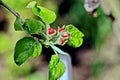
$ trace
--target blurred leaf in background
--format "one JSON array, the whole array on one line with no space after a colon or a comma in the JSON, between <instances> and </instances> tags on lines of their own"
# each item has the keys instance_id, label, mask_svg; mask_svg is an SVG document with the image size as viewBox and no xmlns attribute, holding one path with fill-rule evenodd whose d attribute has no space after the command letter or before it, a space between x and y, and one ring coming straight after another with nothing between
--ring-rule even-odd
<instances>
[{"instance_id":1,"label":"blurred leaf in background","mask_svg":"<svg viewBox=\"0 0 120 80\"><path fill-rule=\"evenodd\" d=\"M95 44L97 48L99 46L101 45L102 45L102 44L106 38L110 33L112 30L112 24L109 18L106 16L101 8L101 6L99 7L98 8L96 12L97 13L97 17L94 17L88 14L85 9L84 6L84 0L76 0L76 2L70 11L69 15L71 20L72 23L73 21L73 24L77 25L78 28L85 34L84 39L87 44L88 41L90 45L91 44L94 48Z\"/></svg>"}]
</instances>

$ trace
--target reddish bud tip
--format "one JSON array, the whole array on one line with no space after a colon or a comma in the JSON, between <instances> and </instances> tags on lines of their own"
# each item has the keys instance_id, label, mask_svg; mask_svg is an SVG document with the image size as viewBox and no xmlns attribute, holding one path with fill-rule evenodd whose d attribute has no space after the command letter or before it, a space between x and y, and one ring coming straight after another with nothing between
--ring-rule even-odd
<instances>
[{"instance_id":1,"label":"reddish bud tip","mask_svg":"<svg viewBox=\"0 0 120 80\"><path fill-rule=\"evenodd\" d=\"M64 28L59 28L58 32L60 32L64 31Z\"/></svg>"},{"instance_id":2,"label":"reddish bud tip","mask_svg":"<svg viewBox=\"0 0 120 80\"><path fill-rule=\"evenodd\" d=\"M64 32L63 35L63 37L67 39L70 38L70 34L68 32Z\"/></svg>"},{"instance_id":3,"label":"reddish bud tip","mask_svg":"<svg viewBox=\"0 0 120 80\"><path fill-rule=\"evenodd\" d=\"M66 39L62 38L61 37L60 44L64 45L67 41Z\"/></svg>"},{"instance_id":4,"label":"reddish bud tip","mask_svg":"<svg viewBox=\"0 0 120 80\"><path fill-rule=\"evenodd\" d=\"M52 28L48 28L48 34L50 34L50 35L55 33L55 29L51 27Z\"/></svg>"}]
</instances>

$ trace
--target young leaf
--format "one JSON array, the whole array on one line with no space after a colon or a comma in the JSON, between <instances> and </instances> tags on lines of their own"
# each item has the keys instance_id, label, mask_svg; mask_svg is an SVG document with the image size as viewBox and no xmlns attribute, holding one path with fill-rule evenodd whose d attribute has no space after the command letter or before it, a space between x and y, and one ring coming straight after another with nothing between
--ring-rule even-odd
<instances>
[{"instance_id":1,"label":"young leaf","mask_svg":"<svg viewBox=\"0 0 120 80\"><path fill-rule=\"evenodd\" d=\"M52 55L52 57L48 67L49 69L49 80L57 80L59 77L60 79L60 77L65 71L65 66L63 62L59 60L61 59L56 55Z\"/></svg>"},{"instance_id":2,"label":"young leaf","mask_svg":"<svg viewBox=\"0 0 120 80\"><path fill-rule=\"evenodd\" d=\"M34 51L32 55L34 57L38 57L42 52L42 46L37 40L34 45Z\"/></svg>"},{"instance_id":3,"label":"young leaf","mask_svg":"<svg viewBox=\"0 0 120 80\"><path fill-rule=\"evenodd\" d=\"M85 35L77 29L77 28L72 25L67 25L65 29L70 33L71 37L68 41L67 44L75 48L78 47L80 47L83 41L83 38L81 38Z\"/></svg>"},{"instance_id":4,"label":"young leaf","mask_svg":"<svg viewBox=\"0 0 120 80\"><path fill-rule=\"evenodd\" d=\"M15 63L19 66L25 62L29 57L34 56L39 56L42 50L41 44L39 43L37 43L39 42L30 37L25 37L23 38L16 43L14 54L14 59Z\"/></svg>"},{"instance_id":5,"label":"young leaf","mask_svg":"<svg viewBox=\"0 0 120 80\"><path fill-rule=\"evenodd\" d=\"M21 31L22 29L23 23L21 18L20 17L16 17L16 19L14 25L14 29L17 31Z\"/></svg>"},{"instance_id":6,"label":"young leaf","mask_svg":"<svg viewBox=\"0 0 120 80\"><path fill-rule=\"evenodd\" d=\"M27 8L32 8L32 12L37 16L40 16L40 8L37 7L37 2L35 1L30 2L27 6Z\"/></svg>"},{"instance_id":7,"label":"young leaf","mask_svg":"<svg viewBox=\"0 0 120 80\"><path fill-rule=\"evenodd\" d=\"M33 13L37 16L41 18L46 22L50 24L50 23L54 22L56 18L56 14L52 11L46 8L39 6L38 6L36 1L34 1L30 2L27 6L27 8L32 8Z\"/></svg>"},{"instance_id":8,"label":"young leaf","mask_svg":"<svg viewBox=\"0 0 120 80\"><path fill-rule=\"evenodd\" d=\"M45 27L43 23L42 22L35 19L29 18L30 19L26 19L24 24L23 27L25 31L26 31L30 34L39 34Z\"/></svg>"}]
</instances>

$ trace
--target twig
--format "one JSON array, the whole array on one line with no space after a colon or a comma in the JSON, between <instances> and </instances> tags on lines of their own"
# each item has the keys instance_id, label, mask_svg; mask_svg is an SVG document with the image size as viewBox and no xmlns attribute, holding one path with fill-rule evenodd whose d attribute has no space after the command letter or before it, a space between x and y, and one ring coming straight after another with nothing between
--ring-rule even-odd
<instances>
[{"instance_id":1,"label":"twig","mask_svg":"<svg viewBox=\"0 0 120 80\"><path fill-rule=\"evenodd\" d=\"M8 6L1 0L0 1L0 5L1 5L7 9L14 15L17 17L19 17L19 14L12 9Z\"/></svg>"}]
</instances>

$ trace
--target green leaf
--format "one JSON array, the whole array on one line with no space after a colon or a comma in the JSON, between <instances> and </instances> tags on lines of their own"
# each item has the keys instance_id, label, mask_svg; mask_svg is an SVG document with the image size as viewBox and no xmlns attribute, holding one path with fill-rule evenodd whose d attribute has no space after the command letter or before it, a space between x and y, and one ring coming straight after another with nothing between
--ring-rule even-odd
<instances>
[{"instance_id":1,"label":"green leaf","mask_svg":"<svg viewBox=\"0 0 120 80\"><path fill-rule=\"evenodd\" d=\"M71 46L75 48L80 47L83 42L83 38L84 34L77 29L77 28L72 25L67 25L65 29L70 33L71 37L68 41L67 43L70 47Z\"/></svg>"},{"instance_id":2,"label":"green leaf","mask_svg":"<svg viewBox=\"0 0 120 80\"><path fill-rule=\"evenodd\" d=\"M16 19L14 24L14 28L17 32L18 31L22 30L23 23L21 18L20 17L16 17Z\"/></svg>"},{"instance_id":3,"label":"green leaf","mask_svg":"<svg viewBox=\"0 0 120 80\"><path fill-rule=\"evenodd\" d=\"M48 67L49 69L49 80L56 80L62 76L65 71L65 66L63 62L59 60L61 59L56 55L52 55L52 57Z\"/></svg>"},{"instance_id":4,"label":"green leaf","mask_svg":"<svg viewBox=\"0 0 120 80\"><path fill-rule=\"evenodd\" d=\"M32 38L30 37L25 37L23 38L17 42L15 47L14 54L14 60L16 64L20 66L22 64L30 57L32 56L36 56L35 57L40 55L42 51L42 47L40 43Z\"/></svg>"},{"instance_id":5,"label":"green leaf","mask_svg":"<svg viewBox=\"0 0 120 80\"><path fill-rule=\"evenodd\" d=\"M40 15L40 8L37 7L37 2L35 1L30 2L27 6L27 8L32 8L33 13L38 16Z\"/></svg>"},{"instance_id":6,"label":"green leaf","mask_svg":"<svg viewBox=\"0 0 120 80\"><path fill-rule=\"evenodd\" d=\"M24 25L23 26L24 30L30 34L40 34L41 32L45 27L43 23L42 22L35 19L29 18L30 19L26 19Z\"/></svg>"},{"instance_id":7,"label":"green leaf","mask_svg":"<svg viewBox=\"0 0 120 80\"><path fill-rule=\"evenodd\" d=\"M56 18L56 14L52 11L46 8L39 6L38 6L36 1L34 1L30 2L27 6L27 8L32 8L33 13L37 16L41 18L46 22L49 23L49 24L54 22Z\"/></svg>"},{"instance_id":8,"label":"green leaf","mask_svg":"<svg viewBox=\"0 0 120 80\"><path fill-rule=\"evenodd\" d=\"M34 45L34 51L32 55L34 57L38 57L42 52L42 46L37 40Z\"/></svg>"}]
</instances>

